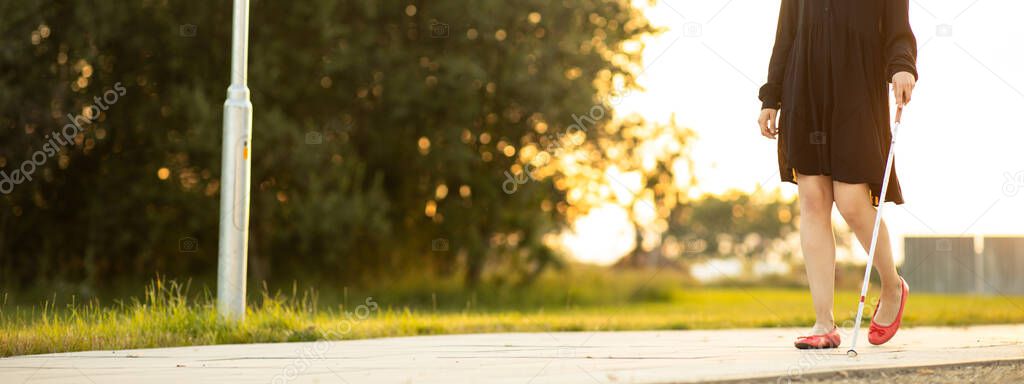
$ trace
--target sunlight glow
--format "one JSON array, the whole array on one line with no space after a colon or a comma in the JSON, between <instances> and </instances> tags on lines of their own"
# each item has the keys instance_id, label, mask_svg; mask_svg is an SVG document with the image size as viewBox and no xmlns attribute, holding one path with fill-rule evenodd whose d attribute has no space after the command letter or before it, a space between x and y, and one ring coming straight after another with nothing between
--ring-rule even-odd
<instances>
[{"instance_id":1,"label":"sunlight glow","mask_svg":"<svg viewBox=\"0 0 1024 384\"><path fill-rule=\"evenodd\" d=\"M613 264L631 251L635 245L635 229L626 210L614 204L606 204L591 210L587 215L581 217L574 222L572 231L562 235L562 243L576 259L583 262L605 266Z\"/></svg>"},{"instance_id":2,"label":"sunlight glow","mask_svg":"<svg viewBox=\"0 0 1024 384\"><path fill-rule=\"evenodd\" d=\"M900 131L896 165L907 204L888 208L885 213L898 261L902 258L902 236L912 234L1024 234L1024 185L1014 181L1017 174L1024 174L1024 160L1019 156L1024 130L1016 129L1024 79L1024 51L1003 48L1002 41L1024 41L1024 30L1016 27L1015 15L1024 14L1024 3L1007 1L990 2L924 0L912 2L910 20L918 39L920 81ZM765 78L777 20L779 1L657 1L652 7L647 0L634 0L656 27L666 28L663 34L643 40L644 71L638 80L645 90L628 92L616 107L617 118L635 112L651 122L669 121L674 114L681 126L692 127L699 136L692 146L696 186L685 191L693 199L703 193L721 193L731 189L772 191L780 188L784 197L795 197L797 186L779 182L775 142L759 136L755 121L760 104L756 92ZM640 187L640 175L609 168L605 174L616 180L610 184L617 202L624 205ZM587 216L586 228L621 227L628 217L606 213ZM579 231L583 244L605 243L604 233ZM683 175L687 164L676 162L671 168ZM591 260L590 253L573 252L580 260ZM864 259L863 250L853 246L854 257Z\"/></svg>"}]
</instances>

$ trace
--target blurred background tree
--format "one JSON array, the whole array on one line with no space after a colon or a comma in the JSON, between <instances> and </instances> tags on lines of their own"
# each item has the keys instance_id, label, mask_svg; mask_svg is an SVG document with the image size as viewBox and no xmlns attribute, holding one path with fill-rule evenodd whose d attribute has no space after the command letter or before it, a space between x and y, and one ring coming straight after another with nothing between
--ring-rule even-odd
<instances>
[{"instance_id":1,"label":"blurred background tree","mask_svg":"<svg viewBox=\"0 0 1024 384\"><path fill-rule=\"evenodd\" d=\"M573 116L607 104L607 95L613 88L631 89L640 51L623 52L622 45L654 31L627 1L371 1L320 1L300 2L253 1L251 13L250 87L254 106L253 185L250 266L252 280L301 277L305 281L359 281L407 273L461 276L471 285L495 270L495 278L524 281L561 260L542 238L564 226L567 206L553 207L565 194L553 178L542 178L507 195L501 188L507 171L521 170L526 160L544 151L545 133L565 131ZM46 137L120 81L128 91L57 156L38 169L34 180L17 186L0 211L0 274L8 287L68 282L85 290L122 278L149 278L156 272L172 276L209 276L215 271L222 103L228 81L230 2L61 2L33 0L0 5L0 42L0 166L11 171L43 146Z\"/></svg>"},{"instance_id":2,"label":"blurred background tree","mask_svg":"<svg viewBox=\"0 0 1024 384\"><path fill-rule=\"evenodd\" d=\"M742 277L749 278L756 276L754 269L757 262L763 262L770 256L779 257L778 261L793 262L794 243L798 242L796 201L787 201L777 195L758 194L752 195L734 191L718 196L707 195L700 199L700 203L675 209L671 214L672 224L670 234L678 252L705 259L710 258L736 257L744 264Z\"/></svg>"},{"instance_id":3,"label":"blurred background tree","mask_svg":"<svg viewBox=\"0 0 1024 384\"><path fill-rule=\"evenodd\" d=\"M705 196L698 193L690 152L696 136L673 121L654 124L637 115L617 116L614 106L636 89L645 37L658 33L629 1L567 0L558 2L477 0L405 1L382 0L281 2L254 0L251 11L249 78L254 108L253 172L249 264L250 280L334 287L432 279L459 280L464 286L529 284L546 270L564 266L568 260L559 239L592 210L610 207L622 210L633 228L632 248L618 266L685 268L688 260L741 254L749 261L767 252L783 253L796 214L793 202L743 195ZM75 115L86 112L98 96L120 84L127 91L55 157L47 160L28 181L2 197L0 220L0 289L63 288L86 296L120 283L134 286L156 275L211 282L216 272L222 108L229 76L230 2L182 3L164 1L76 2L29 0L0 6L0 170L14 171Z\"/></svg>"}]
</instances>

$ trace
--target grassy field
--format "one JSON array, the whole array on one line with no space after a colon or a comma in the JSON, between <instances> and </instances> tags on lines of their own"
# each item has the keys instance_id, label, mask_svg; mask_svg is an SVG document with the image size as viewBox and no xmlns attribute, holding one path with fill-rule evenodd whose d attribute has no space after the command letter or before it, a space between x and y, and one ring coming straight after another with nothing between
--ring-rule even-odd
<instances>
[{"instance_id":1,"label":"grassy field","mask_svg":"<svg viewBox=\"0 0 1024 384\"><path fill-rule=\"evenodd\" d=\"M186 287L173 282L154 281L143 297L104 306L95 301L55 306L46 304L30 307L0 304L0 356L88 350L141 348L231 343L277 342L485 332L599 331L649 329L709 329L753 327L807 326L813 322L808 292L801 288L727 287L701 287L674 282L672 275L659 278L621 276L575 280L567 290L565 279L548 279L514 294L501 291L468 294L464 304L452 305L455 300L447 293L439 304L437 293L427 290L415 297L346 295L347 305L323 305L313 291L271 294L265 289L251 302L245 323L232 325L218 320L210 293L190 295ZM1024 297L991 297L912 294L904 323L910 326L933 325L958 325L1024 322ZM853 323L857 293L843 290L836 295L837 321ZM552 294L554 286L562 287L558 294Z\"/></svg>"}]
</instances>

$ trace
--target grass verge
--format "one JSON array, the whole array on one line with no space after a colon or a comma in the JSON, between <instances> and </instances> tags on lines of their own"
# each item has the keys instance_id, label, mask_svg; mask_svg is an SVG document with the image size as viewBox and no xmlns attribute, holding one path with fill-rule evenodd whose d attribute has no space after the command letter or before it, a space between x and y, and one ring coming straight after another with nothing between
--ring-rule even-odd
<instances>
[{"instance_id":1,"label":"grass verge","mask_svg":"<svg viewBox=\"0 0 1024 384\"><path fill-rule=\"evenodd\" d=\"M612 303L579 305L560 297L549 301L537 300L538 305L522 304L501 309L486 305L450 309L388 301L385 297L361 296L348 306L318 307L316 293L312 291L270 294L265 288L251 304L244 323L232 324L219 320L211 294L189 295L187 285L157 280L148 287L143 297L109 306L99 306L96 302L72 303L60 308L49 305L31 308L0 306L0 356L105 349L123 349L237 343L308 341L322 339L337 340L382 337L487 332L535 332L661 329L710 329L760 327L805 326L813 322L810 297L806 290L789 288L660 286L655 294L622 294ZM1024 297L914 294L908 304L905 324L912 326L935 325L963 325L1024 322ZM836 295L837 321L849 321L855 316L857 292L841 291ZM647 281L639 287L621 287L634 290L651 289Z\"/></svg>"}]
</instances>

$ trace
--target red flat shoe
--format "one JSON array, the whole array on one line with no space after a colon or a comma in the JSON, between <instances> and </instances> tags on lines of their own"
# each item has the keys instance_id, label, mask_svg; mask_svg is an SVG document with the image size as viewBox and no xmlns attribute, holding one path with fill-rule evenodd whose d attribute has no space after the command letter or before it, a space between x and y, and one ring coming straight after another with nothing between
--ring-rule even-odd
<instances>
[{"instance_id":1,"label":"red flat shoe","mask_svg":"<svg viewBox=\"0 0 1024 384\"><path fill-rule=\"evenodd\" d=\"M902 288L902 292L899 309L895 321L888 325L881 325L875 322L873 314L869 330L868 341L874 345L880 345L890 340L896 333L900 327L903 314L906 302L909 295L909 286L901 276ZM875 313L877 313L879 303L876 304Z\"/></svg>"},{"instance_id":2,"label":"red flat shoe","mask_svg":"<svg viewBox=\"0 0 1024 384\"><path fill-rule=\"evenodd\" d=\"M798 337L794 344L797 349L822 349L837 348L840 344L840 336L838 332L838 328L834 326L833 330L826 334L803 336Z\"/></svg>"}]
</instances>

